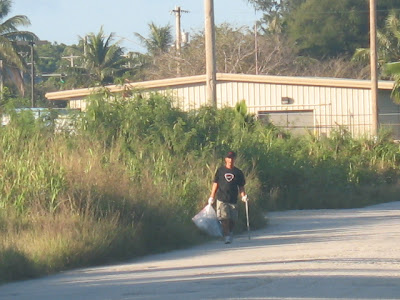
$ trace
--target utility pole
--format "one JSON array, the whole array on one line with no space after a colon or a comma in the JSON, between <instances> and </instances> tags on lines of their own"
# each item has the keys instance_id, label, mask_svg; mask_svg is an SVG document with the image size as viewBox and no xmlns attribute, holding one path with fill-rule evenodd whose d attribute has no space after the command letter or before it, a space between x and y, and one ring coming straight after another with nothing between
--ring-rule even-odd
<instances>
[{"instance_id":1,"label":"utility pole","mask_svg":"<svg viewBox=\"0 0 400 300\"><path fill-rule=\"evenodd\" d=\"M88 37L86 34L83 41L84 52L83 55L83 65L86 69L87 65L87 51Z\"/></svg>"},{"instance_id":2,"label":"utility pole","mask_svg":"<svg viewBox=\"0 0 400 300\"><path fill-rule=\"evenodd\" d=\"M376 0L370 0L370 57L371 79L371 99L372 121L372 133L375 138L378 133L379 124L378 115L377 99L378 89L377 66L377 62L376 39L377 35L376 30L376 22L377 18L376 11Z\"/></svg>"},{"instance_id":3,"label":"utility pole","mask_svg":"<svg viewBox=\"0 0 400 300\"><path fill-rule=\"evenodd\" d=\"M70 61L70 67L72 67L73 69L74 65L74 60L75 58L79 58L81 56L72 55L72 54L68 56L64 56L61 58L66 59Z\"/></svg>"},{"instance_id":4,"label":"utility pole","mask_svg":"<svg viewBox=\"0 0 400 300\"><path fill-rule=\"evenodd\" d=\"M258 71L258 34L257 29L258 31L257 25L257 21L256 21L254 26L254 30L255 46L255 73L257 76L259 72Z\"/></svg>"},{"instance_id":5,"label":"utility pole","mask_svg":"<svg viewBox=\"0 0 400 300\"><path fill-rule=\"evenodd\" d=\"M35 81L35 76L34 57L34 46L35 42L31 41L29 43L31 50L31 106L32 108L36 107L35 94L35 87L34 89Z\"/></svg>"},{"instance_id":6,"label":"utility pole","mask_svg":"<svg viewBox=\"0 0 400 300\"><path fill-rule=\"evenodd\" d=\"M175 14L176 32L176 50L178 58L178 62L177 71L178 76L182 75L181 74L180 58L181 50L182 39L181 28L181 14L183 13L187 13L190 11L182 10L180 6L176 6L174 10L172 12L176 13Z\"/></svg>"},{"instance_id":7,"label":"utility pole","mask_svg":"<svg viewBox=\"0 0 400 300\"><path fill-rule=\"evenodd\" d=\"M41 45L49 43L48 41L42 40L36 40L34 41L16 41L16 45L21 45L30 46L31 66L31 105L33 109L36 105L35 96L35 69L34 56L35 52L34 49L34 45Z\"/></svg>"},{"instance_id":8,"label":"utility pole","mask_svg":"<svg viewBox=\"0 0 400 300\"><path fill-rule=\"evenodd\" d=\"M0 94L1 92L0 97L0 101L3 101L4 99L4 94L3 96L4 88L4 79L3 74L4 70L3 65L3 60L0 59Z\"/></svg>"},{"instance_id":9,"label":"utility pole","mask_svg":"<svg viewBox=\"0 0 400 300\"><path fill-rule=\"evenodd\" d=\"M181 7L177 6L176 6L174 10L172 12L176 13L175 14L176 32L176 49L179 55L180 53L182 41L181 21L181 14L184 13L188 13L190 12L186 10L182 10Z\"/></svg>"},{"instance_id":10,"label":"utility pole","mask_svg":"<svg viewBox=\"0 0 400 300\"><path fill-rule=\"evenodd\" d=\"M205 33L206 67L206 96L207 100L211 106L217 107L216 90L216 66L215 43L215 38L214 15L214 9L213 0L204 0L205 14Z\"/></svg>"}]
</instances>

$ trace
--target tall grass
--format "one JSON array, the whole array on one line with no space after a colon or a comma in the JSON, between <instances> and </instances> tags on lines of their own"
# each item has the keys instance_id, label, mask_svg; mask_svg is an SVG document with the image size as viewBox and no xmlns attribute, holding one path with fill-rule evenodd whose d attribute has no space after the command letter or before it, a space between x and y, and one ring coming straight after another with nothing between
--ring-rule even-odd
<instances>
[{"instance_id":1,"label":"tall grass","mask_svg":"<svg viewBox=\"0 0 400 300\"><path fill-rule=\"evenodd\" d=\"M28 116L16 117L11 125L0 129L0 281L32 277L70 268L117 261L149 253L182 247L208 239L194 227L191 219L206 203L210 190L212 178L226 151L231 148L239 153L237 165L243 169L247 178L247 190L250 196L250 214L252 229L265 225L264 212L273 209L332 208L361 206L373 203L395 200L399 190L398 181L399 146L391 141L387 133L382 133L378 140L352 139L344 129L340 129L329 138L319 139L311 135L299 138L281 134L274 126L265 127L248 114L242 102L235 108L214 109L207 107L187 113L174 108L169 99L153 93L148 97L135 96L129 101L118 96L111 99L106 96L91 98L88 110L82 118L76 135L53 134L48 125L37 122ZM237 230L245 229L245 214L241 210Z\"/></svg>"}]
</instances>

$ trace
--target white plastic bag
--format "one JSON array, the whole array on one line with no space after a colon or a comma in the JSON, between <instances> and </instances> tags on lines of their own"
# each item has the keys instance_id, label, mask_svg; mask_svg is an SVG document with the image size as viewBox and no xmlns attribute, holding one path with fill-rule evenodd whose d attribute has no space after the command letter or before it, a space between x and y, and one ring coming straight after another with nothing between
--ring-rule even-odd
<instances>
[{"instance_id":1,"label":"white plastic bag","mask_svg":"<svg viewBox=\"0 0 400 300\"><path fill-rule=\"evenodd\" d=\"M222 229L217 217L216 213L213 207L209 204L203 208L199 213L192 218L193 221L198 228L203 231L212 236L219 237L223 236L222 235Z\"/></svg>"}]
</instances>

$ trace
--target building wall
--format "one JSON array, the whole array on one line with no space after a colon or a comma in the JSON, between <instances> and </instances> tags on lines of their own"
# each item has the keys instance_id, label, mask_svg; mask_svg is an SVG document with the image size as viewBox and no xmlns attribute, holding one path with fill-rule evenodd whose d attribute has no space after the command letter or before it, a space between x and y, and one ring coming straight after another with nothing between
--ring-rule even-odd
<instances>
[{"instance_id":1,"label":"building wall","mask_svg":"<svg viewBox=\"0 0 400 300\"><path fill-rule=\"evenodd\" d=\"M331 129L343 126L347 127L355 136L365 135L371 132L371 125L372 119L370 101L370 90L361 88L352 88L294 85L263 83L241 82L218 81L216 90L218 107L234 107L238 102L245 100L250 113L258 114L259 112L296 111L312 111L314 118L314 125L312 129L316 134L328 134ZM197 109L207 104L206 97L206 88L204 84L199 84L171 87L167 89L152 89L162 94L171 96L175 101L176 105L184 110L190 110ZM288 98L290 104L282 104L282 98Z\"/></svg>"},{"instance_id":2,"label":"building wall","mask_svg":"<svg viewBox=\"0 0 400 300\"><path fill-rule=\"evenodd\" d=\"M400 105L393 102L390 96L391 91L385 90L381 90L378 95L379 101L379 107L378 105L379 113L379 122L381 127L392 131L393 135L396 140L400 140Z\"/></svg>"},{"instance_id":3,"label":"building wall","mask_svg":"<svg viewBox=\"0 0 400 300\"><path fill-rule=\"evenodd\" d=\"M85 111L87 106L87 101L84 99L71 99L69 102L69 108L74 109L79 109L83 111Z\"/></svg>"},{"instance_id":4,"label":"building wall","mask_svg":"<svg viewBox=\"0 0 400 300\"><path fill-rule=\"evenodd\" d=\"M216 90L218 107L233 107L240 101L245 100L250 113L266 117L270 114L272 121L282 122L286 113L288 122L285 126L289 129L295 128L299 124L307 124L308 129L319 135L328 134L332 129L344 126L355 136L361 136L370 134L372 127L372 112L370 102L370 93L368 81L362 81L342 79L319 79L287 77L235 75L231 74L220 74ZM180 82L174 82L175 78L159 87L155 82L141 90L143 94L154 92L169 96L173 99L176 106L186 111L196 109L208 104L206 97L206 88L204 78L196 78L192 83L189 77ZM378 107L381 125L396 130L397 139L400 139L400 106L393 103L390 97L390 86L386 83L382 83L384 88L379 90L379 100ZM86 104L82 97L70 98L70 107L85 110Z\"/></svg>"},{"instance_id":5,"label":"building wall","mask_svg":"<svg viewBox=\"0 0 400 300\"><path fill-rule=\"evenodd\" d=\"M206 87L204 83L197 83L199 84L184 85L172 87L165 89L159 88L161 89L152 89L153 92L156 92L166 96L170 96L174 100L174 104L178 107L185 111L194 110L206 105L207 105L206 96Z\"/></svg>"},{"instance_id":6,"label":"building wall","mask_svg":"<svg viewBox=\"0 0 400 300\"><path fill-rule=\"evenodd\" d=\"M245 100L247 104L249 112L256 114L260 112L307 111L313 111L314 119L313 131L317 134L323 133L327 134L332 128L336 128L340 125L348 127L354 135L362 135L371 131L371 108L369 103L370 91L366 89L313 86L291 85L237 82L220 82L217 87L217 96L218 106L234 106L238 101ZM283 104L281 100L286 100L288 104Z\"/></svg>"}]
</instances>

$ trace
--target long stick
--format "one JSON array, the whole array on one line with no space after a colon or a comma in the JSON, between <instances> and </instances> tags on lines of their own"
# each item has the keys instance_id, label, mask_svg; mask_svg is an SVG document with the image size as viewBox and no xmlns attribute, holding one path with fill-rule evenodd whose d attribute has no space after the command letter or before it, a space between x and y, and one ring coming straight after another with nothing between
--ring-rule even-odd
<instances>
[{"instance_id":1,"label":"long stick","mask_svg":"<svg viewBox=\"0 0 400 300\"><path fill-rule=\"evenodd\" d=\"M250 241L250 233L249 218L249 212L248 205L248 201L245 202L246 208L246 212L247 224L248 238Z\"/></svg>"}]
</instances>

